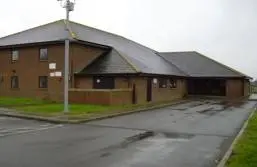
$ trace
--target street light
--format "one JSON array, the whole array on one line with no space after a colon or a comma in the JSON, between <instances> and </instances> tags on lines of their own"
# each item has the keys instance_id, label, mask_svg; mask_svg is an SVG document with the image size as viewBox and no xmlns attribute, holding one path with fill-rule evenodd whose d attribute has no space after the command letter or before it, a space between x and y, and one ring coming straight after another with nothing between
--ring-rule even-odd
<instances>
[{"instance_id":1,"label":"street light","mask_svg":"<svg viewBox=\"0 0 257 167\"><path fill-rule=\"evenodd\" d=\"M70 37L69 28L69 13L72 11L74 11L75 0L56 0L59 1L61 6L66 9L66 26L65 28L67 32L67 38L65 40L65 58L64 69L65 67L64 74L64 112L69 112L69 35Z\"/></svg>"}]
</instances>

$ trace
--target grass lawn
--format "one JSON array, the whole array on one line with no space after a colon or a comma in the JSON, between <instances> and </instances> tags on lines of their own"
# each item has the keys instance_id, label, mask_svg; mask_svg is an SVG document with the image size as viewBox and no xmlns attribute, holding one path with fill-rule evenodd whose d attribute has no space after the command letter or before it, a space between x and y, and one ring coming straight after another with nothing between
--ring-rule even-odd
<instances>
[{"instance_id":1,"label":"grass lawn","mask_svg":"<svg viewBox=\"0 0 257 167\"><path fill-rule=\"evenodd\" d=\"M29 114L33 114L34 113L46 115L55 115L62 114L63 108L63 104L47 104L43 105L38 105L24 106L16 107L16 109L24 112ZM91 114L100 113L108 111L115 109L119 108L118 107L108 106L97 105L79 104L72 104L69 106L70 112L66 114L71 115L76 115Z\"/></svg>"},{"instance_id":2,"label":"grass lawn","mask_svg":"<svg viewBox=\"0 0 257 167\"><path fill-rule=\"evenodd\" d=\"M47 101L25 98L2 97L0 97L0 107L4 107L16 109L17 110L13 112L17 112L22 114L39 116L48 117L68 116L69 119L84 119L91 118L108 115L117 113L118 112L126 112L137 109L150 108L148 107L162 106L166 104L170 102L164 102L152 103L132 105L114 106L95 105L83 104L69 104L70 110L71 111L67 113L63 113L63 104L59 103L55 103Z\"/></svg>"},{"instance_id":3,"label":"grass lawn","mask_svg":"<svg viewBox=\"0 0 257 167\"><path fill-rule=\"evenodd\" d=\"M248 126L246 130L239 140L234 149L232 155L229 160L227 164L228 167L256 167L257 165L257 115L255 112L255 114L249 122Z\"/></svg>"},{"instance_id":4,"label":"grass lawn","mask_svg":"<svg viewBox=\"0 0 257 167\"><path fill-rule=\"evenodd\" d=\"M65 114L61 111L63 111L63 104L51 104L37 105L33 105L19 106L14 108L19 111L19 113L30 115L34 115L47 117L60 116L64 116L62 115L68 116L69 119L82 119L93 118L95 117L108 115L117 113L126 112L137 109L141 109L150 107L161 106L165 104L167 104L167 102L165 103L153 103L136 105L132 105L114 106L94 105L84 104L70 104L70 112Z\"/></svg>"},{"instance_id":5,"label":"grass lawn","mask_svg":"<svg viewBox=\"0 0 257 167\"><path fill-rule=\"evenodd\" d=\"M44 104L49 103L49 102L37 99L24 98L20 98L6 97L0 97L0 106L12 106L27 105L31 105Z\"/></svg>"}]
</instances>

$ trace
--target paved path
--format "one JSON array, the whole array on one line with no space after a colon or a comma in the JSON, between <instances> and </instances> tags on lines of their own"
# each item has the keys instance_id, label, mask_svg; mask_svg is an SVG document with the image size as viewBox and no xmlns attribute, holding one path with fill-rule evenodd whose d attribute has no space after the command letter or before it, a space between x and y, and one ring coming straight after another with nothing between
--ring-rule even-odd
<instances>
[{"instance_id":1,"label":"paved path","mask_svg":"<svg viewBox=\"0 0 257 167\"><path fill-rule=\"evenodd\" d=\"M249 115L251 110L255 105L255 101L233 104L222 103L214 100L202 101L196 100L188 103L151 111L145 112L77 125L60 125L48 124L40 122L28 121L0 117L0 128L12 131L12 135L1 136L6 133L1 133L0 129L0 166L21 167L46 167L85 167L168 167L189 167L193 166L202 167L215 166L216 162L229 146L233 138ZM18 133L12 129L25 128L33 129L33 131L26 131L23 133Z\"/></svg>"}]
</instances>

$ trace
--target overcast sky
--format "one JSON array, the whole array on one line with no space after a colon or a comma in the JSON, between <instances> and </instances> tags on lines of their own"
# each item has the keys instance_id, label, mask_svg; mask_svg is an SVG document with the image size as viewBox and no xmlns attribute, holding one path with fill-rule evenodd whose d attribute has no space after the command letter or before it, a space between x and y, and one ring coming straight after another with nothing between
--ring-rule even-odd
<instances>
[{"instance_id":1,"label":"overcast sky","mask_svg":"<svg viewBox=\"0 0 257 167\"><path fill-rule=\"evenodd\" d=\"M76 0L75 11L71 13L71 20L93 27L121 35L158 51L188 51L195 50L253 77L257 79L257 0ZM65 18L65 14L57 0L10 0L1 2L0 17L0 37L43 24L60 19Z\"/></svg>"}]
</instances>

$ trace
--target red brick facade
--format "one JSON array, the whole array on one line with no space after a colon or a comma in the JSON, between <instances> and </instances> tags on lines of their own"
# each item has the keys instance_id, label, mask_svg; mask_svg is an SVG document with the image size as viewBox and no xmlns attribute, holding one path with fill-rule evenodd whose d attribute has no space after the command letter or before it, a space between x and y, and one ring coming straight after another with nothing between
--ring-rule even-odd
<instances>
[{"instance_id":1,"label":"red brick facade","mask_svg":"<svg viewBox=\"0 0 257 167\"><path fill-rule=\"evenodd\" d=\"M33 46L14 49L19 51L19 59L15 62L11 62L11 49L1 49L0 52L0 96L13 96L39 98L43 98L58 101L62 101L63 97L63 81L62 77L49 77L49 73L53 71L49 69L49 63L56 63L57 66L55 71L63 72L64 60L64 44L54 44L56 45ZM133 101L138 104L147 103L147 81L149 77L141 76L134 76L126 77L114 76L116 90L101 90L93 91L93 81L92 77L74 76L74 72L78 72L93 61L105 51L104 49L78 44L71 44L70 51L70 65L71 75L70 88L87 89L85 92L74 90L70 91L71 95L70 101L75 102L85 102L97 104L131 104ZM170 101L181 98L187 95L187 79L185 78L176 79L176 87L172 88L168 87L162 88L159 87L159 80L158 76L150 77L151 80L155 78L157 79L157 83L151 83L151 102ZM234 98L249 95L249 81L241 79L228 79L226 82L226 95L230 98ZM48 60L40 61L39 56L39 48L47 48L48 52ZM48 88L39 88L39 76L48 76ZM11 76L18 76L19 80L19 88L11 88ZM167 80L175 78L167 77Z\"/></svg>"}]
</instances>

